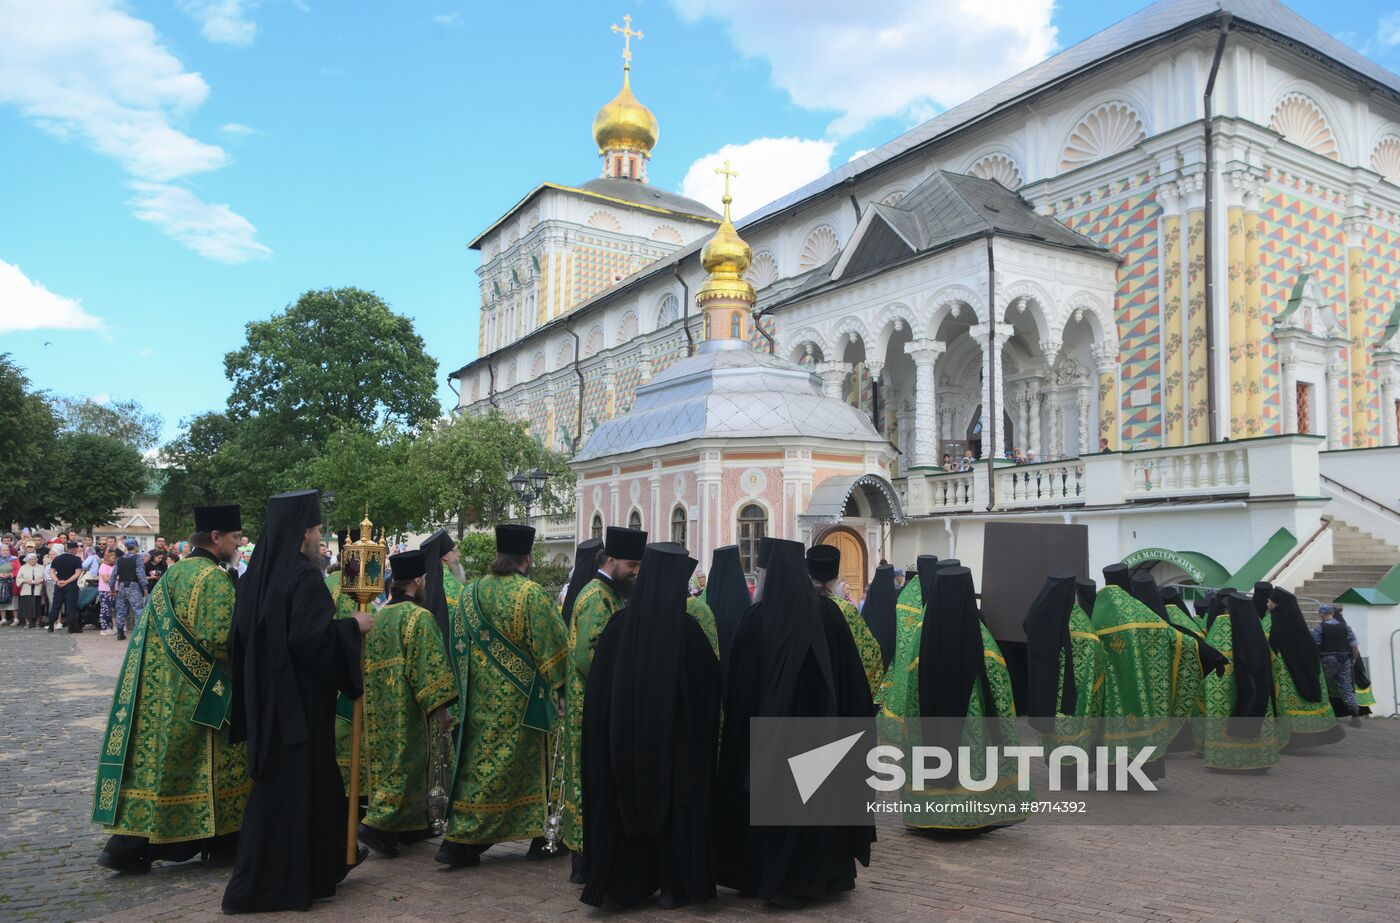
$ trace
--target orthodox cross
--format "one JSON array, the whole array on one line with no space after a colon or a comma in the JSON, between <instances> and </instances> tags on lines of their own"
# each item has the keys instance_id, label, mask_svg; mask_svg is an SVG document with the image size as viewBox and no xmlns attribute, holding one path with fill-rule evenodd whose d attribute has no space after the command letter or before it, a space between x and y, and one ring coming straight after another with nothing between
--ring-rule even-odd
<instances>
[{"instance_id":1,"label":"orthodox cross","mask_svg":"<svg viewBox=\"0 0 1400 923\"><path fill-rule=\"evenodd\" d=\"M624 16L624 26L620 27L615 24L611 24L611 31L623 35L624 39L624 50L622 54L625 68L629 68L632 55L630 51L630 39L634 37L640 40L644 38L644 34L639 30L631 30L632 17L628 14Z\"/></svg>"},{"instance_id":2,"label":"orthodox cross","mask_svg":"<svg viewBox=\"0 0 1400 923\"><path fill-rule=\"evenodd\" d=\"M722 168L715 168L715 173L724 176L724 192L722 200L723 204L727 207L732 201L732 197L730 191L730 179L739 176L738 171L731 170L730 161L726 160Z\"/></svg>"}]
</instances>

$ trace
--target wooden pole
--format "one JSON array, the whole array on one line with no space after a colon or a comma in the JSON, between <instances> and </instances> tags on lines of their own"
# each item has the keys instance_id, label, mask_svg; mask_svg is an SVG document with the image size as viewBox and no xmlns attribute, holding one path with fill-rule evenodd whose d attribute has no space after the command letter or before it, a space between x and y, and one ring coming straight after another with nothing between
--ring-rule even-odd
<instances>
[{"instance_id":1,"label":"wooden pole","mask_svg":"<svg viewBox=\"0 0 1400 923\"><path fill-rule=\"evenodd\" d=\"M354 866L358 859L358 838L361 752L363 720L363 692L362 695L354 700L351 734L350 754L349 801L348 806L346 860L347 866ZM363 690L364 662L364 636L361 636L360 662L359 667ZM357 611L367 612L368 608L363 601L357 601Z\"/></svg>"}]
</instances>

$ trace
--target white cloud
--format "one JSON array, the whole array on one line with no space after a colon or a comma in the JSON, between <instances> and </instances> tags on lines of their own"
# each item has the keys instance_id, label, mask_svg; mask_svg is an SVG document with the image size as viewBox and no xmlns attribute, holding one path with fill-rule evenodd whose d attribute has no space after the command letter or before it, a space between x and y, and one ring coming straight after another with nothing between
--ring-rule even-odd
<instances>
[{"instance_id":1,"label":"white cloud","mask_svg":"<svg viewBox=\"0 0 1400 923\"><path fill-rule=\"evenodd\" d=\"M256 32L256 24L249 17L250 8L254 3L243 0L180 0L179 6L186 14L200 23L202 35L211 42L236 46L247 46L253 43Z\"/></svg>"},{"instance_id":2,"label":"white cloud","mask_svg":"<svg viewBox=\"0 0 1400 923\"><path fill-rule=\"evenodd\" d=\"M103 155L113 158L136 177L160 181L221 167L228 159L223 150L190 137L173 126L171 121L198 108L210 90L200 74L189 71L163 46L151 24L128 15L117 0L48 0L39 4L0 0L0 104L12 105L44 129L64 138L76 138Z\"/></svg>"},{"instance_id":3,"label":"white cloud","mask_svg":"<svg viewBox=\"0 0 1400 923\"><path fill-rule=\"evenodd\" d=\"M228 123L221 126L221 131L226 134L237 137L245 137L253 135L260 135L264 133L249 126L238 123Z\"/></svg>"},{"instance_id":4,"label":"white cloud","mask_svg":"<svg viewBox=\"0 0 1400 923\"><path fill-rule=\"evenodd\" d=\"M745 143L727 145L696 160L687 171L681 186L682 194L720 210L724 178L715 172L727 160L739 175L732 183L733 215L738 218L829 172L835 142L788 137L783 138L761 138Z\"/></svg>"},{"instance_id":5,"label":"white cloud","mask_svg":"<svg viewBox=\"0 0 1400 923\"><path fill-rule=\"evenodd\" d=\"M200 107L210 89L199 73L189 71L162 43L153 25L129 14L124 0L46 0L42 3L0 0L0 104L15 108L42 129L64 140L75 140L118 163L136 180L138 217L155 223L182 244L214 259L234 262L271 252L253 239L254 226L225 206L207 206L190 192L167 185L170 181L225 166L229 159L223 148L197 140L176 127L177 122ZM214 9L230 23L242 6L210 3L185 6Z\"/></svg>"},{"instance_id":6,"label":"white cloud","mask_svg":"<svg viewBox=\"0 0 1400 923\"><path fill-rule=\"evenodd\" d=\"M4 306L5 320L4 329L23 331L45 329L74 330L103 330L105 325L102 319L87 312L79 300L56 294L38 282L28 278L18 266L0 260L0 305Z\"/></svg>"},{"instance_id":7,"label":"white cloud","mask_svg":"<svg viewBox=\"0 0 1400 923\"><path fill-rule=\"evenodd\" d=\"M847 160L847 163L853 162L869 153L873 149L867 148L856 151L849 156Z\"/></svg>"},{"instance_id":8,"label":"white cloud","mask_svg":"<svg viewBox=\"0 0 1400 923\"><path fill-rule=\"evenodd\" d=\"M130 184L137 194L131 201L137 218L154 224L163 232L188 248L210 259L231 264L239 264L251 259L271 256L271 250L256 240L256 228L245 218L232 211L226 204L208 204L187 189L172 185L137 181Z\"/></svg>"},{"instance_id":9,"label":"white cloud","mask_svg":"<svg viewBox=\"0 0 1400 923\"><path fill-rule=\"evenodd\" d=\"M670 0L680 16L690 22L709 17L726 23L733 44L744 56L767 59L775 82L801 107L839 112L828 129L833 136L846 137L881 117L926 118L1045 58L1056 47L1056 29L1052 24L1053 0L893 0L861 6L857 14L847 0Z\"/></svg>"},{"instance_id":10,"label":"white cloud","mask_svg":"<svg viewBox=\"0 0 1400 923\"><path fill-rule=\"evenodd\" d=\"M450 27L461 26L463 23L462 13L454 11L449 13L439 14L432 17L432 22L439 25Z\"/></svg>"}]
</instances>

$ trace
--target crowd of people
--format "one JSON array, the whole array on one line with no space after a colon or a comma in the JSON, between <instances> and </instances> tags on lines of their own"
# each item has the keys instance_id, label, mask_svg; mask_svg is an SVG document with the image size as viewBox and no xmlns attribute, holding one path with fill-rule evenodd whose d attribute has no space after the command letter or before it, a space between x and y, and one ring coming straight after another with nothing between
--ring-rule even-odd
<instances>
[{"instance_id":1,"label":"crowd of people","mask_svg":"<svg viewBox=\"0 0 1400 923\"><path fill-rule=\"evenodd\" d=\"M189 551L154 578L116 686L97 777L93 817L109 836L98 862L124 874L196 858L234 868L222 904L231 913L303 909L325 897L371 852L392 860L408 844L440 836L435 861L449 869L473 868L496 843L528 840L531 860L571 854L570 880L590 906L678 906L713 899L719 886L782 906L851 889L875 839L874 826L756 826L749 823L751 717L879 717L882 736L899 743L917 719L951 719L974 755L980 734L1015 744L1016 729L989 730L986 720L1018 715L1012 670L1024 669L1023 712L1047 740L1093 743L1104 735L1158 749L1146 772L1160 779L1168 749L1194 749L1218 771L1265 771L1285 751L1336 742L1343 735L1326 701L1330 679L1355 717L1355 639L1336 610L1311 631L1293 594L1261 584L1252 596L1221 590L1189 607L1178 592L1113 564L1102 585L1070 573L1051 573L1026 616L1021 668L984 625L970 569L925 555L903 574L882 561L858 609L842 592L838 548L763 538L748 576L736 545L717 549L704 580L684 545L649 542L646 532L614 527L578 546L571 577L559 596L530 579L535 530L511 523L495 527L496 555L483 576L468 580L451 536L442 531L382 562L346 556L346 572L322 540L320 494L305 490L269 499L262 539L235 581L243 538L238 507L199 507ZM905 824L976 829L1014 824L1020 815L931 812ZM946 805L991 797L951 783L908 794ZM1218 719L1190 740L1189 718ZM383 600L368 604L383 568Z\"/></svg>"}]
</instances>

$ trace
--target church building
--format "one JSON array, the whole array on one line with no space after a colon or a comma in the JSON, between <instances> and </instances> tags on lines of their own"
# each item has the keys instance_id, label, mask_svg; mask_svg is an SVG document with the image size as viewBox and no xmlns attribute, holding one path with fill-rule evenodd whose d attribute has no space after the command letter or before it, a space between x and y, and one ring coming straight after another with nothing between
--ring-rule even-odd
<instances>
[{"instance_id":1,"label":"church building","mask_svg":"<svg viewBox=\"0 0 1400 923\"><path fill-rule=\"evenodd\" d=\"M957 556L978 570L985 522L1006 519L1087 524L1092 567L1131 558L1161 580L1230 586L1266 577L1299 583L1343 557L1343 526L1400 561L1400 505L1380 472L1399 462L1400 320L1400 79L1274 0L1161 0L749 214L739 223L647 182L659 124L631 90L631 20L624 27L623 88L592 123L602 175L577 186L543 184L471 244L481 250L482 337L477 357L452 374L464 413L493 406L528 423L541 444L570 455L580 476L574 520L547 528L561 549L607 525L632 525L684 543L706 564L714 546L771 535L843 544L856 595L880 558L905 566L920 552ZM706 301L719 278L730 301Z\"/></svg>"}]
</instances>

